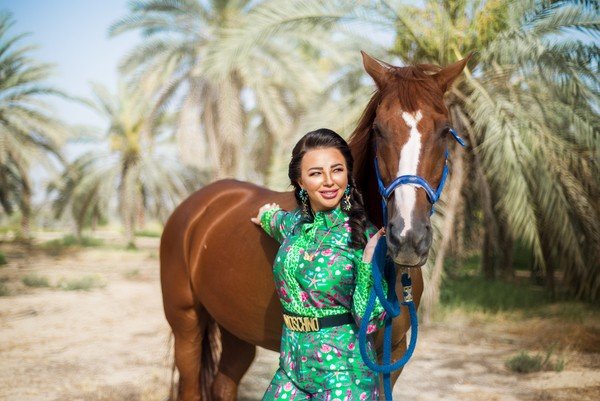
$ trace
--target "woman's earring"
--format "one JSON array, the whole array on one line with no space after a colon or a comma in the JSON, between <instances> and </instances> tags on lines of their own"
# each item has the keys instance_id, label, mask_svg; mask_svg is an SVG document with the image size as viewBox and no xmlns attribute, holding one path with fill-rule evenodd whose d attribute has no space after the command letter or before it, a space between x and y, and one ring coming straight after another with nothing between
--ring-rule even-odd
<instances>
[{"instance_id":1,"label":"woman's earring","mask_svg":"<svg viewBox=\"0 0 600 401\"><path fill-rule=\"evenodd\" d=\"M349 185L348 184L344 192L344 197L342 203L342 209L347 212L350 210L351 206L351 197L350 199L351 186Z\"/></svg>"},{"instance_id":2,"label":"woman's earring","mask_svg":"<svg viewBox=\"0 0 600 401\"><path fill-rule=\"evenodd\" d=\"M299 196L301 200L302 204L302 213L306 216L308 217L309 215L308 206L309 208L308 201L308 195L306 190L305 189L301 189L299 192Z\"/></svg>"}]
</instances>

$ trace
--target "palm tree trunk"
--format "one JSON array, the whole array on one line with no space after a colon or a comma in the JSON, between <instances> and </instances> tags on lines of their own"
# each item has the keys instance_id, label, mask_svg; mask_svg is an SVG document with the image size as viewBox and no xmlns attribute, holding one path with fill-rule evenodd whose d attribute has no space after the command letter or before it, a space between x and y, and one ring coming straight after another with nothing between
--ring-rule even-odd
<instances>
[{"instance_id":1,"label":"palm tree trunk","mask_svg":"<svg viewBox=\"0 0 600 401\"><path fill-rule=\"evenodd\" d=\"M244 154L246 142L245 134L244 113L241 101L241 88L235 72L233 72L219 84L220 91L217 103L218 117L217 124L218 130L217 134L219 139L220 146L220 159L221 165L219 169L225 177L233 177L244 180L246 176L246 161L247 155Z\"/></svg>"},{"instance_id":2,"label":"palm tree trunk","mask_svg":"<svg viewBox=\"0 0 600 401\"><path fill-rule=\"evenodd\" d=\"M491 280L495 278L495 261L497 258L496 250L495 241L491 239L493 234L490 232L494 231L489 227L485 226L484 229L484 238L482 246L482 253L481 266L484 277Z\"/></svg>"},{"instance_id":3,"label":"palm tree trunk","mask_svg":"<svg viewBox=\"0 0 600 401\"><path fill-rule=\"evenodd\" d=\"M434 308L439 304L441 281L443 274L444 259L448 251L452 236L454 232L454 224L464 179L464 152L457 148L452 157L452 174L448 189L447 207L444 210L444 218L440 235L441 242L436 252L436 256L433 268L425 292L425 296L423 300L423 316L425 324L430 322Z\"/></svg>"},{"instance_id":4,"label":"palm tree trunk","mask_svg":"<svg viewBox=\"0 0 600 401\"><path fill-rule=\"evenodd\" d=\"M293 135L297 128L298 120L288 109L282 100L282 95L274 88L268 88L267 91L270 101L268 108L273 113L265 113L265 119L266 125L271 141L269 145L269 163L267 167L265 179L266 185L270 188L283 190L288 186L289 182L286 172L288 167L290 148L289 143ZM261 105L263 109L266 109L265 105Z\"/></svg>"},{"instance_id":5,"label":"palm tree trunk","mask_svg":"<svg viewBox=\"0 0 600 401\"><path fill-rule=\"evenodd\" d=\"M500 220L500 224L499 225L501 233L502 243L501 250L502 252L501 265L499 266L500 270L501 277L505 279L514 279L515 275L513 260L514 241L511 234L510 234L508 225L504 221Z\"/></svg>"},{"instance_id":6,"label":"palm tree trunk","mask_svg":"<svg viewBox=\"0 0 600 401\"><path fill-rule=\"evenodd\" d=\"M31 220L31 191L28 183L24 188L22 196L22 209L21 230L23 238L28 239L31 237L31 226L30 228Z\"/></svg>"},{"instance_id":7,"label":"palm tree trunk","mask_svg":"<svg viewBox=\"0 0 600 401\"><path fill-rule=\"evenodd\" d=\"M544 258L545 269L545 285L550 294L551 299L555 299L556 295L555 279L554 275L555 271L554 266L554 258L552 258L552 251L549 247L550 241L548 240L546 232L542 229L540 229L541 237L541 246Z\"/></svg>"},{"instance_id":8,"label":"palm tree trunk","mask_svg":"<svg viewBox=\"0 0 600 401\"><path fill-rule=\"evenodd\" d=\"M464 258L465 254L465 198L461 196L457 207L456 216L456 228L454 236L454 252L458 260L460 264ZM468 167L464 170L468 171Z\"/></svg>"},{"instance_id":9,"label":"palm tree trunk","mask_svg":"<svg viewBox=\"0 0 600 401\"><path fill-rule=\"evenodd\" d=\"M135 178L133 172L134 166L126 162L125 161L121 178L120 188L120 209L121 215L127 247L135 247L134 223L135 221L135 196L137 191L135 189Z\"/></svg>"},{"instance_id":10,"label":"palm tree trunk","mask_svg":"<svg viewBox=\"0 0 600 401\"><path fill-rule=\"evenodd\" d=\"M266 186L272 189L279 190L284 190L289 183L289 180L286 174L282 174L282 169L287 172L287 164L289 161L289 156L282 137L278 137L272 148L273 150L271 156L266 179Z\"/></svg>"},{"instance_id":11,"label":"palm tree trunk","mask_svg":"<svg viewBox=\"0 0 600 401\"><path fill-rule=\"evenodd\" d=\"M91 231L94 232L97 230L98 221L98 217L97 212L95 209L91 217Z\"/></svg>"},{"instance_id":12,"label":"palm tree trunk","mask_svg":"<svg viewBox=\"0 0 600 401\"><path fill-rule=\"evenodd\" d=\"M143 197L141 194L136 197L136 217L135 226L136 226L138 230L143 230L145 226L145 211Z\"/></svg>"},{"instance_id":13,"label":"palm tree trunk","mask_svg":"<svg viewBox=\"0 0 600 401\"><path fill-rule=\"evenodd\" d=\"M206 136L209 149L210 164L212 175L212 179L216 180L226 175L221 170L220 153L221 153L219 141L217 135L218 129L217 131L216 110L217 106L212 102L207 102L204 106L202 113L203 113L203 119L204 131Z\"/></svg>"},{"instance_id":14,"label":"palm tree trunk","mask_svg":"<svg viewBox=\"0 0 600 401\"><path fill-rule=\"evenodd\" d=\"M455 108L458 119L467 129L460 131L462 132L466 131L468 135L470 144L473 151L473 167L476 174L484 220L484 240L482 246L482 263L481 267L485 277L492 278L495 276L495 265L496 251L500 249L498 237L498 227L493 206L492 196L492 192L482 166L481 158L477 148L478 144L477 139L472 133L471 125L467 116L458 108Z\"/></svg>"},{"instance_id":15,"label":"palm tree trunk","mask_svg":"<svg viewBox=\"0 0 600 401\"><path fill-rule=\"evenodd\" d=\"M30 230L31 212L31 196L32 198L31 186L27 172L23 167L16 162L16 166L19 172L21 178L21 182L22 190L20 201L21 219L21 234L24 239L30 239L31 234Z\"/></svg>"}]
</instances>

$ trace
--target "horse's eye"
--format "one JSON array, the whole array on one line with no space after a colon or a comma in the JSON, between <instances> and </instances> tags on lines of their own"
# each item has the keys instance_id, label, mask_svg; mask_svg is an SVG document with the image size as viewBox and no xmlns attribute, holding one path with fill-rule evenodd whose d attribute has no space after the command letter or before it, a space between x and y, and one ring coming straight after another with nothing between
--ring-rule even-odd
<instances>
[{"instance_id":1,"label":"horse's eye","mask_svg":"<svg viewBox=\"0 0 600 401\"><path fill-rule=\"evenodd\" d=\"M373 123L372 128L373 132L377 135L380 135L380 131L379 128L376 123Z\"/></svg>"}]
</instances>

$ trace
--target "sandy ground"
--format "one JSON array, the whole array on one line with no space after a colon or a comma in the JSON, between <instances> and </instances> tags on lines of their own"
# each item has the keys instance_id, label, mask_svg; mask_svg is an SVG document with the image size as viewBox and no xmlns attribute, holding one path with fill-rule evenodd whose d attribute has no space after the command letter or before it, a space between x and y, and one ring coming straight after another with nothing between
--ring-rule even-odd
<instances>
[{"instance_id":1,"label":"sandy ground","mask_svg":"<svg viewBox=\"0 0 600 401\"><path fill-rule=\"evenodd\" d=\"M163 400L168 393L171 371L169 329L163 315L158 272L157 238L139 238L139 250L129 251L116 248L91 248L67 251L53 256L43 252L9 244L0 244L10 263L0 267L0 278L11 293L0 298L0 400L39 401L65 400L116 401L146 401ZM532 320L520 323L478 323L466 317L455 317L433 325L422 327L416 351L394 388L394 400L432 401L437 400L501 400L505 401L600 400L600 350L594 348L599 342L596 330L586 342L587 347L562 344L556 355L567 361L563 372L541 372L522 375L510 372L505 366L506 359L522 350L539 350L539 338L550 338L554 332L569 330L571 326L559 327ZM239 400L260 400L277 366L277 353L259 348L255 362L240 384ZM20 279L31 274L47 277L52 286L62 281L89 276L102 286L86 291L67 291L55 288L29 288Z\"/></svg>"}]
</instances>

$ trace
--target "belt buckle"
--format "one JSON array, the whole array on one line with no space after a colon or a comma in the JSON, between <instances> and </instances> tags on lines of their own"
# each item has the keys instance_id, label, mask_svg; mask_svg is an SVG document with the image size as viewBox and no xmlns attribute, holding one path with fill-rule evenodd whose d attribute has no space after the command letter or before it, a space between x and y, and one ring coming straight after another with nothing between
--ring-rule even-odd
<instances>
[{"instance_id":1,"label":"belt buckle","mask_svg":"<svg viewBox=\"0 0 600 401\"><path fill-rule=\"evenodd\" d=\"M318 318L314 317L297 316L289 315L284 313L283 318L287 328L294 331L305 332L319 331L320 328Z\"/></svg>"}]
</instances>

